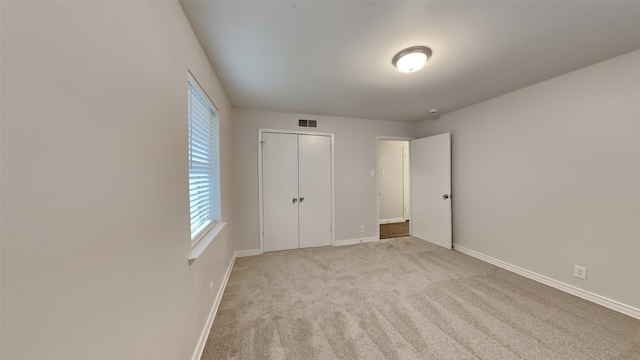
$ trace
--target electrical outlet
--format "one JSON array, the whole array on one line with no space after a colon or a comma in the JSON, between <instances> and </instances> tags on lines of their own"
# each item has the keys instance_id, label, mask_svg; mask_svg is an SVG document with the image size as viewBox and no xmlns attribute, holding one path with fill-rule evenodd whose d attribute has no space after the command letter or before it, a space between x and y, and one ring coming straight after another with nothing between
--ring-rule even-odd
<instances>
[{"instance_id":1,"label":"electrical outlet","mask_svg":"<svg viewBox=\"0 0 640 360\"><path fill-rule=\"evenodd\" d=\"M361 225L360 228L360 232L363 233L365 232L365 228L364 225Z\"/></svg>"},{"instance_id":2,"label":"electrical outlet","mask_svg":"<svg viewBox=\"0 0 640 360\"><path fill-rule=\"evenodd\" d=\"M574 265L574 276L581 279L586 280L587 276L587 268L582 266L576 265Z\"/></svg>"}]
</instances>

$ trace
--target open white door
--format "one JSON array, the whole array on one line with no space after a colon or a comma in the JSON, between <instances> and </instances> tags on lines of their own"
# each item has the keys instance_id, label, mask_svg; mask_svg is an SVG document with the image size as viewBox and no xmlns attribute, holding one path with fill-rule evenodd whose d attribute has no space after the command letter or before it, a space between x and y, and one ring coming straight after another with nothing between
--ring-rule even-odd
<instances>
[{"instance_id":1,"label":"open white door","mask_svg":"<svg viewBox=\"0 0 640 360\"><path fill-rule=\"evenodd\" d=\"M412 140L410 149L411 155L411 235L434 244L450 249L452 248L452 219L451 196L451 133L447 133L438 135Z\"/></svg>"}]
</instances>

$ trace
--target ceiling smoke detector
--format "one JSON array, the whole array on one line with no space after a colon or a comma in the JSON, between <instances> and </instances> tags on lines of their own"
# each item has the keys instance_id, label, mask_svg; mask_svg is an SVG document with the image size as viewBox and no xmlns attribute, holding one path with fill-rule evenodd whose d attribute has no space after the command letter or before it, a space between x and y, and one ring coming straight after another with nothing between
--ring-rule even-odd
<instances>
[{"instance_id":1,"label":"ceiling smoke detector","mask_svg":"<svg viewBox=\"0 0 640 360\"><path fill-rule=\"evenodd\" d=\"M432 50L430 48L423 46L414 46L405 49L399 52L393 57L392 62L394 66L398 68L401 72L408 73L414 72L420 70L425 64L432 54Z\"/></svg>"}]
</instances>

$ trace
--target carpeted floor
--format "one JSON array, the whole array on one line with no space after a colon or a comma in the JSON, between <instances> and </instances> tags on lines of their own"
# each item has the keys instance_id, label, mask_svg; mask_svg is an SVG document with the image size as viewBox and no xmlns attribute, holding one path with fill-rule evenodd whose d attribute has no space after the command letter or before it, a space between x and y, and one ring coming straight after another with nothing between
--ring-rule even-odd
<instances>
[{"instance_id":1,"label":"carpeted floor","mask_svg":"<svg viewBox=\"0 0 640 360\"><path fill-rule=\"evenodd\" d=\"M640 359L640 321L522 277L452 250L446 250L411 237L404 237L360 245L284 251L237 259L201 359L439 359L612 359L619 360Z\"/></svg>"}]
</instances>

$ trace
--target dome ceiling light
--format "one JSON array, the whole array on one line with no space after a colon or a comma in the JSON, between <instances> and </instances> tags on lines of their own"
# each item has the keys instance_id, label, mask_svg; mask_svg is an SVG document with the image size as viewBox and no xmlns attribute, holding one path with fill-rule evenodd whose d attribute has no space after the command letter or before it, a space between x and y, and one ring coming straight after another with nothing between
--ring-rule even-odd
<instances>
[{"instance_id":1,"label":"dome ceiling light","mask_svg":"<svg viewBox=\"0 0 640 360\"><path fill-rule=\"evenodd\" d=\"M423 46L414 46L405 49L399 52L393 57L392 62L394 66L398 68L401 72L408 73L414 72L420 70L425 64L427 60L431 57L432 53L431 49L427 47Z\"/></svg>"}]
</instances>

